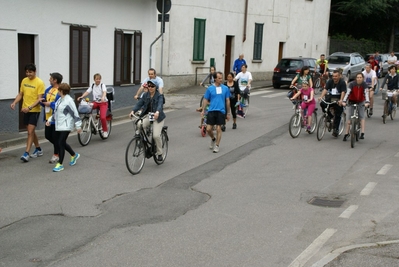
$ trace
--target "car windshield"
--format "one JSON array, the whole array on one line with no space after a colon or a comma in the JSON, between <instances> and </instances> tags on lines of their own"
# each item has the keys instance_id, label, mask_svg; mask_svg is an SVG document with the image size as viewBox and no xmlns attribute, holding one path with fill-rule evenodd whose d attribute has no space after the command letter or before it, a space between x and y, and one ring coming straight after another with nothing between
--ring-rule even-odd
<instances>
[{"instance_id":1,"label":"car windshield","mask_svg":"<svg viewBox=\"0 0 399 267\"><path fill-rule=\"evenodd\" d=\"M288 68L298 68L296 69L302 68L303 63L302 62L301 60L284 59L282 59L279 64L281 66L279 67Z\"/></svg>"},{"instance_id":2,"label":"car windshield","mask_svg":"<svg viewBox=\"0 0 399 267\"><path fill-rule=\"evenodd\" d=\"M328 63L335 64L349 64L350 60L350 57L348 56L330 56L328 59Z\"/></svg>"}]
</instances>

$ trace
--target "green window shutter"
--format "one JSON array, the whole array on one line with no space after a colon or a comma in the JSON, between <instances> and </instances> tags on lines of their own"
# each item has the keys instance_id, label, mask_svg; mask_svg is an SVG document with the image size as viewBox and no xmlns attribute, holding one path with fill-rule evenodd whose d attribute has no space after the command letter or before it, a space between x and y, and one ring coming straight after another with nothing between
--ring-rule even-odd
<instances>
[{"instance_id":1,"label":"green window shutter","mask_svg":"<svg viewBox=\"0 0 399 267\"><path fill-rule=\"evenodd\" d=\"M193 61L204 61L205 38L206 19L199 19L195 18L194 21L194 36L193 57Z\"/></svg>"},{"instance_id":2,"label":"green window shutter","mask_svg":"<svg viewBox=\"0 0 399 267\"><path fill-rule=\"evenodd\" d=\"M262 52L263 34L263 28L264 24L255 23L255 31L254 42L253 59L256 60L261 60L262 58Z\"/></svg>"}]
</instances>

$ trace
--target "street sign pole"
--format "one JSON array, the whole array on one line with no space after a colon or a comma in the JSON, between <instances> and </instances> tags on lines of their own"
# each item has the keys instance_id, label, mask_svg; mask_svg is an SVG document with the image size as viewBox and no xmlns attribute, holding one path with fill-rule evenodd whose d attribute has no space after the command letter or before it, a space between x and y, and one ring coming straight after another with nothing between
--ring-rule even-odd
<instances>
[{"instance_id":1,"label":"street sign pole","mask_svg":"<svg viewBox=\"0 0 399 267\"><path fill-rule=\"evenodd\" d=\"M161 34L162 38L161 43L161 59L160 64L161 62L160 71L160 75L162 78L163 70L163 51L164 41L165 23L165 0L162 0L162 15L161 30Z\"/></svg>"}]
</instances>

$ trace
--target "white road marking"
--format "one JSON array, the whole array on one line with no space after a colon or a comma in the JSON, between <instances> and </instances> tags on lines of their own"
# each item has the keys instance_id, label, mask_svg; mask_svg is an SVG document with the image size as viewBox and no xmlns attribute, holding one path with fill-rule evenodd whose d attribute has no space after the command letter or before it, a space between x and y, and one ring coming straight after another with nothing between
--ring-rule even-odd
<instances>
[{"instance_id":1,"label":"white road marking","mask_svg":"<svg viewBox=\"0 0 399 267\"><path fill-rule=\"evenodd\" d=\"M341 218L349 219L352 214L358 209L358 205L353 205L349 206L344 212L340 213L342 214L338 217Z\"/></svg>"},{"instance_id":2,"label":"white road marking","mask_svg":"<svg viewBox=\"0 0 399 267\"><path fill-rule=\"evenodd\" d=\"M318 237L289 265L289 267L300 267L305 266L305 265L321 248L333 235L337 230L335 229L328 228Z\"/></svg>"},{"instance_id":3,"label":"white road marking","mask_svg":"<svg viewBox=\"0 0 399 267\"><path fill-rule=\"evenodd\" d=\"M377 173L377 175L385 175L393 166L394 165L387 164L383 166Z\"/></svg>"},{"instance_id":4,"label":"white road marking","mask_svg":"<svg viewBox=\"0 0 399 267\"><path fill-rule=\"evenodd\" d=\"M365 195L370 195L370 194L377 184L378 183L373 182L369 182L361 192L360 195L367 196Z\"/></svg>"},{"instance_id":5,"label":"white road marking","mask_svg":"<svg viewBox=\"0 0 399 267\"><path fill-rule=\"evenodd\" d=\"M263 96L260 97L271 98L281 96L286 96L287 94L287 92L280 92L282 93L277 93Z\"/></svg>"},{"instance_id":6,"label":"white road marking","mask_svg":"<svg viewBox=\"0 0 399 267\"><path fill-rule=\"evenodd\" d=\"M250 96L263 94L268 93L275 92L272 90L258 90L254 92L252 92L251 91Z\"/></svg>"}]
</instances>

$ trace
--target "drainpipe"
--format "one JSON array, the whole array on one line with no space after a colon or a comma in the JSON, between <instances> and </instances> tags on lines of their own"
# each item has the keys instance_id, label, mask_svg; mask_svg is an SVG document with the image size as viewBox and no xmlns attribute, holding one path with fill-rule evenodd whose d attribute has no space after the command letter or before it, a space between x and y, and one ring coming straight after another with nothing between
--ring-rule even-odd
<instances>
[{"instance_id":1,"label":"drainpipe","mask_svg":"<svg viewBox=\"0 0 399 267\"><path fill-rule=\"evenodd\" d=\"M246 33L247 25L248 9L248 0L245 0L245 6L244 21L244 25L243 38L243 42L247 41L246 40Z\"/></svg>"}]
</instances>

